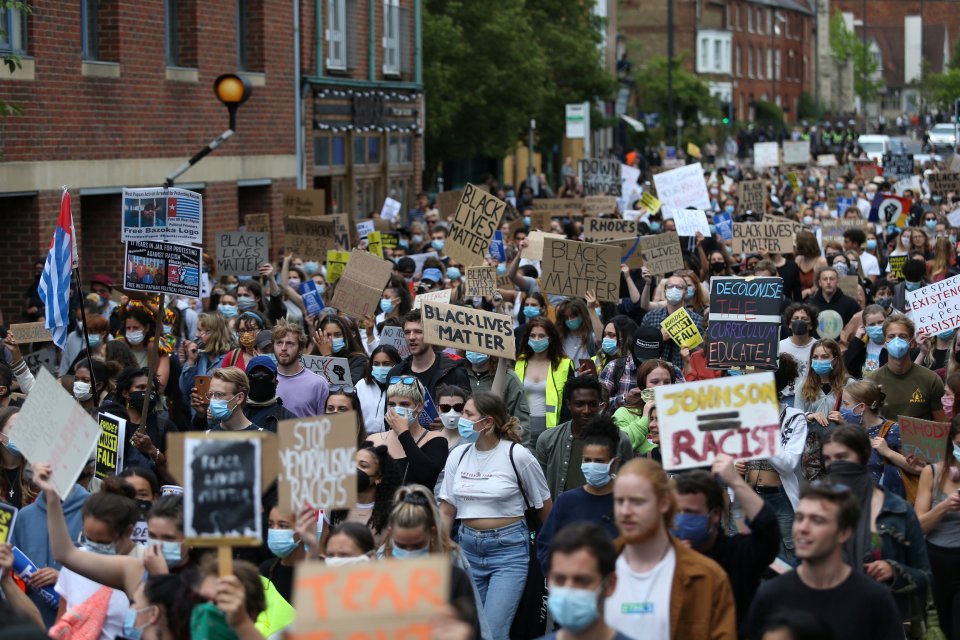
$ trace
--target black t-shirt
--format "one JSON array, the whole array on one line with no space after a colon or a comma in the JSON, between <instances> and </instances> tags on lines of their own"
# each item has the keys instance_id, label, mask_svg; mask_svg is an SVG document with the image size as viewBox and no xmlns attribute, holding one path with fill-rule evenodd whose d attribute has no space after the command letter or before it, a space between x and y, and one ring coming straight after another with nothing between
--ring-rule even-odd
<instances>
[{"instance_id":1,"label":"black t-shirt","mask_svg":"<svg viewBox=\"0 0 960 640\"><path fill-rule=\"evenodd\" d=\"M835 640L903 640L904 634L897 606L889 590L864 574L853 571L845 581L835 588L819 590L806 586L795 572L788 573L763 584L758 591L741 629L741 636L753 640L760 640L765 622L775 614L785 611L796 610L806 611L824 622L832 631Z\"/></svg>"},{"instance_id":2,"label":"black t-shirt","mask_svg":"<svg viewBox=\"0 0 960 640\"><path fill-rule=\"evenodd\" d=\"M259 565L260 574L272 582L280 594L288 603L292 603L293 581L295 565L286 566L282 564L280 558L272 557Z\"/></svg>"},{"instance_id":3,"label":"black t-shirt","mask_svg":"<svg viewBox=\"0 0 960 640\"><path fill-rule=\"evenodd\" d=\"M776 268L779 275L783 280L783 295L788 298L794 301L801 301L801 293L800 272L799 268L794 260L787 259L783 265Z\"/></svg>"}]
</instances>

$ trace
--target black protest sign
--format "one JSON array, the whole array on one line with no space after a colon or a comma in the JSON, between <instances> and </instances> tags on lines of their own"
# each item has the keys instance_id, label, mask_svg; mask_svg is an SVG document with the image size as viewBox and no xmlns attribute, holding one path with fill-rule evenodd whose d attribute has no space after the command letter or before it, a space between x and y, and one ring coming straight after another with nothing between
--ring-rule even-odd
<instances>
[{"instance_id":1,"label":"black protest sign","mask_svg":"<svg viewBox=\"0 0 960 640\"><path fill-rule=\"evenodd\" d=\"M200 294L201 248L175 244L142 241L126 243L126 256L124 274L124 289L136 292L149 292L199 298Z\"/></svg>"},{"instance_id":2,"label":"black protest sign","mask_svg":"<svg viewBox=\"0 0 960 640\"><path fill-rule=\"evenodd\" d=\"M123 470L123 458L126 428L126 420L108 413L100 413L98 420L101 432L97 445L95 473L96 477L101 479L116 475Z\"/></svg>"},{"instance_id":3,"label":"black protest sign","mask_svg":"<svg viewBox=\"0 0 960 640\"><path fill-rule=\"evenodd\" d=\"M212 438L208 436L188 436L183 440L184 532L188 543L197 546L234 545L262 545L262 532L260 499L262 468L261 440L255 437L245 438Z\"/></svg>"},{"instance_id":4,"label":"black protest sign","mask_svg":"<svg viewBox=\"0 0 960 640\"><path fill-rule=\"evenodd\" d=\"M914 172L914 158L912 154L895 155L890 153L883 154L884 177L888 179L891 183L911 176Z\"/></svg>"},{"instance_id":5,"label":"black protest sign","mask_svg":"<svg viewBox=\"0 0 960 640\"><path fill-rule=\"evenodd\" d=\"M737 277L713 277L711 283L709 321L706 334L707 368L718 369L742 368L749 366L766 370L777 370L778 364L781 319L780 311L783 289L783 280L777 277L742 278Z\"/></svg>"},{"instance_id":6,"label":"black protest sign","mask_svg":"<svg viewBox=\"0 0 960 640\"><path fill-rule=\"evenodd\" d=\"M604 195L620 197L622 194L621 163L617 160L584 159L579 161L579 166L584 196Z\"/></svg>"},{"instance_id":7,"label":"black protest sign","mask_svg":"<svg viewBox=\"0 0 960 640\"><path fill-rule=\"evenodd\" d=\"M216 249L217 275L250 275L257 274L261 264L269 261L268 238L267 233L257 232L221 232L216 234Z\"/></svg>"}]
</instances>

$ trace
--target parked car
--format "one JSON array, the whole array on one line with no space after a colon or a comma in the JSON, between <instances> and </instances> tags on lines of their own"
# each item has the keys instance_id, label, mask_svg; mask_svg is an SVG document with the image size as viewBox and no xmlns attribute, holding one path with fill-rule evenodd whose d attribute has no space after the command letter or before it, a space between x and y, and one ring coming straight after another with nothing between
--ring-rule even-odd
<instances>
[{"instance_id":1,"label":"parked car","mask_svg":"<svg viewBox=\"0 0 960 640\"><path fill-rule=\"evenodd\" d=\"M886 135L861 135L858 139L858 144L866 153L868 158L873 161L882 166L882 158L884 154L891 152L891 138Z\"/></svg>"},{"instance_id":2,"label":"parked car","mask_svg":"<svg viewBox=\"0 0 960 640\"><path fill-rule=\"evenodd\" d=\"M928 134L928 145L934 152L938 150L953 150L957 143L955 125L950 123L940 123L931 128Z\"/></svg>"}]
</instances>

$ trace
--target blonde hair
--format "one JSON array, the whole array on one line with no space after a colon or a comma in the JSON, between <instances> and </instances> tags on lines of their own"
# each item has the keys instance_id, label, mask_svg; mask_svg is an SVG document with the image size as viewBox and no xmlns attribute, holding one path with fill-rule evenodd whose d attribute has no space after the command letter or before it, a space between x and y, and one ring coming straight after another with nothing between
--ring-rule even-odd
<instances>
[{"instance_id":1,"label":"blonde hair","mask_svg":"<svg viewBox=\"0 0 960 640\"><path fill-rule=\"evenodd\" d=\"M247 399L249 396L249 381L245 372L237 367L227 367L217 369L212 373L212 378L220 380L233 385L236 393L243 393Z\"/></svg>"},{"instance_id":2,"label":"blonde hair","mask_svg":"<svg viewBox=\"0 0 960 640\"><path fill-rule=\"evenodd\" d=\"M413 384L406 384L401 381L390 385L387 390L386 398L397 397L406 398L414 402L415 407L421 405L424 401L425 394L422 386L418 379L412 374L408 375L415 378ZM409 376L402 376L404 378Z\"/></svg>"},{"instance_id":3,"label":"blonde hair","mask_svg":"<svg viewBox=\"0 0 960 640\"><path fill-rule=\"evenodd\" d=\"M299 345L301 351L307 346L307 337L300 325L290 322L285 319L280 319L274 326L271 333L271 338L274 343L288 334L294 334L297 338Z\"/></svg>"},{"instance_id":4,"label":"blonde hair","mask_svg":"<svg viewBox=\"0 0 960 640\"><path fill-rule=\"evenodd\" d=\"M204 312L199 317L198 324L208 335L203 347L203 351L207 353L216 355L223 354L233 348L230 331L226 318L218 312Z\"/></svg>"},{"instance_id":5,"label":"blonde hair","mask_svg":"<svg viewBox=\"0 0 960 640\"><path fill-rule=\"evenodd\" d=\"M470 398L479 413L485 417L492 417L494 424L494 434L501 440L507 439L518 444L522 444L521 427L519 419L510 415L503 398L497 395L487 392L473 394Z\"/></svg>"},{"instance_id":6,"label":"blonde hair","mask_svg":"<svg viewBox=\"0 0 960 640\"><path fill-rule=\"evenodd\" d=\"M881 386L870 380L865 379L848 383L844 390L846 392L859 403L864 403L872 412L877 413L884 402L886 395L882 390Z\"/></svg>"},{"instance_id":7,"label":"blonde hair","mask_svg":"<svg viewBox=\"0 0 960 640\"><path fill-rule=\"evenodd\" d=\"M633 475L648 480L651 485L659 503L665 501L669 504L667 511L663 515L664 524L669 527L673 522L678 506L674 483L666 473L660 464L651 458L634 458L621 466L617 473L618 477ZM622 548L624 542L621 537L617 541L618 550Z\"/></svg>"},{"instance_id":8,"label":"blonde hair","mask_svg":"<svg viewBox=\"0 0 960 640\"><path fill-rule=\"evenodd\" d=\"M433 493L421 484L408 484L397 489L394 495L393 506L388 518L388 528L425 529L430 537L429 548L430 553L449 553L456 548L445 527ZM385 547L385 555L392 556L393 543L391 537Z\"/></svg>"}]
</instances>

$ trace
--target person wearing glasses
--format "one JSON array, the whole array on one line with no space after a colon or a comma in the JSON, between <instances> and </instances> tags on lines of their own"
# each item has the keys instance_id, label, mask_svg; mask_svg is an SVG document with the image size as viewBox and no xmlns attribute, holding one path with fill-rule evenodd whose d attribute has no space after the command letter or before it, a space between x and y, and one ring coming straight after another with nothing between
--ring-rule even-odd
<instances>
[{"instance_id":1,"label":"person wearing glasses","mask_svg":"<svg viewBox=\"0 0 960 640\"><path fill-rule=\"evenodd\" d=\"M367 439L373 446L386 445L390 456L397 462L401 469L402 484L415 483L430 487L435 486L438 476L444 468L448 453L447 441L440 432L427 430L420 423L419 418L424 408L424 387L414 375L390 377L387 393L387 407L385 418L389 430L370 435Z\"/></svg>"},{"instance_id":2,"label":"person wearing glasses","mask_svg":"<svg viewBox=\"0 0 960 640\"><path fill-rule=\"evenodd\" d=\"M458 427L458 421L462 413L466 400L470 397L470 393L463 389L449 385L444 385L437 389L438 396L437 405L443 427L443 434L447 441L450 450L466 443L459 434Z\"/></svg>"},{"instance_id":3,"label":"person wearing glasses","mask_svg":"<svg viewBox=\"0 0 960 640\"><path fill-rule=\"evenodd\" d=\"M858 500L847 486L816 481L802 488L793 527L793 537L796 542L796 555L802 561L798 569L763 583L760 587L740 630L742 637L752 640L769 637L763 634L768 622L788 611L807 611L826 624L832 632L832 637L847 640L903 640L904 634L895 603L889 589L844 562L844 548L855 536L861 516Z\"/></svg>"},{"instance_id":4,"label":"person wearing glasses","mask_svg":"<svg viewBox=\"0 0 960 640\"><path fill-rule=\"evenodd\" d=\"M672 363L677 371L682 371L684 367L680 346L675 343L669 333L661 325L666 318L675 312L684 307L687 293L687 282L680 276L674 275L666 280L665 287L666 306L646 313L641 322L641 327L653 327L660 330L663 338L660 357L665 360ZM700 334L705 335L703 316L688 308L689 314Z\"/></svg>"},{"instance_id":5,"label":"person wearing glasses","mask_svg":"<svg viewBox=\"0 0 960 640\"><path fill-rule=\"evenodd\" d=\"M209 431L264 431L261 427L251 422L246 416L244 410L249 394L249 381L246 374L237 367L228 367L214 370L206 397L210 404L208 411L212 420L217 422Z\"/></svg>"},{"instance_id":6,"label":"person wearing glasses","mask_svg":"<svg viewBox=\"0 0 960 640\"><path fill-rule=\"evenodd\" d=\"M441 384L448 384L470 389L470 383L462 361L453 359L425 342L421 313L419 309L409 312L403 319L403 331L411 356L390 370L388 377L405 376L415 376L433 399L437 397L436 390ZM424 483L428 486L434 486L430 483ZM435 427L440 428L439 423Z\"/></svg>"}]
</instances>

